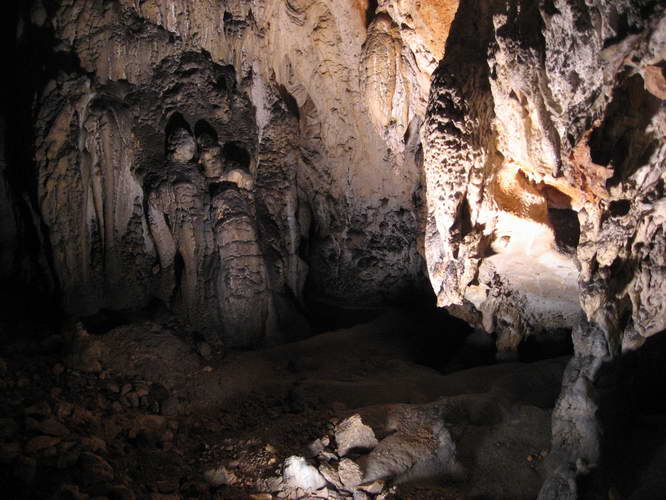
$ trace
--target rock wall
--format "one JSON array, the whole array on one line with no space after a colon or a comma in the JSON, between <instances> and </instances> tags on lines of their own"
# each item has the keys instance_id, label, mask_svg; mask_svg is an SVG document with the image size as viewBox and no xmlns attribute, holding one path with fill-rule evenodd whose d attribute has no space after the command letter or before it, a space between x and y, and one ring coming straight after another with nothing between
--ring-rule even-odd
<instances>
[{"instance_id":1,"label":"rock wall","mask_svg":"<svg viewBox=\"0 0 666 500\"><path fill-rule=\"evenodd\" d=\"M524 336L577 324L581 310L590 318L609 302L621 303L643 336L663 330L664 302L659 286L662 264L648 258L646 244L660 246L663 162L663 105L655 79L664 81L659 64L664 64L662 12L655 2L624 2L586 7L574 2L468 2L461 6L448 39L446 54L436 71L423 135L428 204L426 252L430 277L441 305L497 335L500 349L513 350Z\"/></svg>"},{"instance_id":2,"label":"rock wall","mask_svg":"<svg viewBox=\"0 0 666 500\"><path fill-rule=\"evenodd\" d=\"M227 2L166 0L81 1L54 2L34 1L24 32L48 33L56 52L71 62L39 89L35 140L40 211L47 227L56 271L67 311L81 316L102 309L140 308L156 297L180 312L198 328L220 331L229 342L248 346L296 328L306 286L309 298L342 306L374 307L427 289L418 242L421 187L419 126L424 117L430 78L457 5L454 1L435 6L413 2L348 0Z\"/></svg>"},{"instance_id":3,"label":"rock wall","mask_svg":"<svg viewBox=\"0 0 666 500\"><path fill-rule=\"evenodd\" d=\"M664 264L664 181L666 177L666 108L664 101L666 54L666 16L662 2L585 2L558 0L537 2L472 1L461 3L447 42L445 55L434 75L426 122L422 130L428 205L425 248L429 274L440 305L497 336L498 349L510 354L527 335L546 335L559 328L572 328L575 354L565 373L562 392L553 415L553 445L549 461L552 473L539 498L578 498L586 495L579 479L603 465L604 433L610 433L620 354L641 346L646 338L665 329L666 312ZM604 491L603 480L593 474L594 480L586 482L597 493Z\"/></svg>"}]
</instances>

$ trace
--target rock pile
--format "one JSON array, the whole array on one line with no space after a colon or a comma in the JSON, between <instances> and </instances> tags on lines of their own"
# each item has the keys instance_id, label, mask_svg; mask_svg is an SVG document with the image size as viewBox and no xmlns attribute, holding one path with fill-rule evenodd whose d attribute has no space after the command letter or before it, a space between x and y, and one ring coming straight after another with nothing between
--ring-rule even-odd
<instances>
[{"instance_id":1,"label":"rock pile","mask_svg":"<svg viewBox=\"0 0 666 500\"><path fill-rule=\"evenodd\" d=\"M275 494L278 498L299 499L307 498L318 499L337 499L350 498L361 500L372 498L385 499L390 497L391 489L385 480L365 480L363 468L367 465L369 454L379 444L371 427L364 424L359 413L354 415L334 425L337 419L332 419L328 433L310 444L306 451L307 458L300 456L290 456L282 464L280 476L274 476L258 482L257 489Z\"/></svg>"},{"instance_id":2,"label":"rock pile","mask_svg":"<svg viewBox=\"0 0 666 500\"><path fill-rule=\"evenodd\" d=\"M337 418L331 420L328 433L310 444L306 451L307 458L300 456L290 456L283 462L280 475L259 481L256 486L259 490L273 494L279 498L298 499L352 499L357 500L377 499L382 500L391 498L395 491L394 485L410 477L414 470L429 466L428 474L435 476L451 471L451 466L455 461L455 448L450 436L440 423L419 421L406 417L407 425L399 425L393 434L389 434L381 440L377 439L372 428L363 422L361 415L354 414L339 422ZM434 456L438 459L429 464Z\"/></svg>"}]
</instances>

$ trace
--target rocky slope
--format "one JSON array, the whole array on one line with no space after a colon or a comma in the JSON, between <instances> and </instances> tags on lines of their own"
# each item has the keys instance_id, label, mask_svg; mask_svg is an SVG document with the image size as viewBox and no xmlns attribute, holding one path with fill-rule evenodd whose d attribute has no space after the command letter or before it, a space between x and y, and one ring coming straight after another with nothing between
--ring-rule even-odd
<instances>
[{"instance_id":1,"label":"rocky slope","mask_svg":"<svg viewBox=\"0 0 666 500\"><path fill-rule=\"evenodd\" d=\"M419 318L395 311L374 322L259 351L224 352L196 339L177 320L162 318L120 326L101 336L89 333L80 324L29 342L20 337L0 347L0 384L6 396L0 400L0 478L9 498L140 499L160 500L221 499L448 499L484 496L499 499L534 498L544 478L550 419L566 358L521 365L509 363L472 369L446 375L413 363L421 337L408 330ZM423 480L444 474L446 479L423 484Z\"/></svg>"}]
</instances>

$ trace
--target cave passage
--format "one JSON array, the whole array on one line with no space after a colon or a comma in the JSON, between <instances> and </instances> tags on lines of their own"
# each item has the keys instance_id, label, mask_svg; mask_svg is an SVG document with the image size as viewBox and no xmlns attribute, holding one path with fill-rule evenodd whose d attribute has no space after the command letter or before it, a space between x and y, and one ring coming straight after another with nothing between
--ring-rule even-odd
<instances>
[{"instance_id":1,"label":"cave passage","mask_svg":"<svg viewBox=\"0 0 666 500\"><path fill-rule=\"evenodd\" d=\"M215 2L11 0L7 2L10 91L0 110L0 480L5 498L68 500L446 500L663 499L666 483L666 405L663 399L666 311L666 4L652 0L606 2L503 0L220 0Z\"/></svg>"}]
</instances>

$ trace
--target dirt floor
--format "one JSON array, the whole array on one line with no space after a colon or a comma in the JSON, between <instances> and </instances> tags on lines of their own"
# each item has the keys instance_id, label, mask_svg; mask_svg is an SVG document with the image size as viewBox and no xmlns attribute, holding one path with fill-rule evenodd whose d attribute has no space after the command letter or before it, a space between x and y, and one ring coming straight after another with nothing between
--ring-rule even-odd
<instances>
[{"instance_id":1,"label":"dirt floor","mask_svg":"<svg viewBox=\"0 0 666 500\"><path fill-rule=\"evenodd\" d=\"M254 351L225 352L223 346L211 344L173 319L155 319L118 326L102 333L93 333L77 322L58 332L44 327L40 335L6 334L0 361L0 480L5 487L4 498L147 499L151 500L277 498L534 499L543 480L550 436L550 412L557 396L566 357L530 363L512 363L480 366L447 374L414 362L424 357L424 328L410 313L392 311L366 324L319 335L296 343ZM442 351L450 366L465 366L468 362ZM343 441L351 443L351 451L343 451ZM456 352L463 357L465 349L459 346Z\"/></svg>"}]
</instances>

